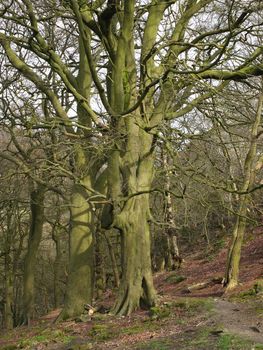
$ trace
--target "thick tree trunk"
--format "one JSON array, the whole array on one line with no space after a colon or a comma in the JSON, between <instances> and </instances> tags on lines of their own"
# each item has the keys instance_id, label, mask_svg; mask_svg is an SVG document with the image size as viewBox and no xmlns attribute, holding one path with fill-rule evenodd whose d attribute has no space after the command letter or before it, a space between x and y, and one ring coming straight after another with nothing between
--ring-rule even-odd
<instances>
[{"instance_id":1,"label":"thick tree trunk","mask_svg":"<svg viewBox=\"0 0 263 350\"><path fill-rule=\"evenodd\" d=\"M44 195L45 189L42 187L40 187L31 193L31 225L29 235L27 252L25 258L24 264L23 287L23 303L22 316L20 322L22 324L29 324L31 319L33 318L34 302L34 293L35 273L37 252L38 250L42 235L44 219Z\"/></svg>"},{"instance_id":2,"label":"thick tree trunk","mask_svg":"<svg viewBox=\"0 0 263 350\"><path fill-rule=\"evenodd\" d=\"M71 200L71 225L69 251L69 273L66 291L64 307L58 318L58 321L77 316L83 312L85 303L91 304L93 295L94 266L93 247L94 214L90 204L87 200L87 192L83 186L79 185L74 185Z\"/></svg>"},{"instance_id":3,"label":"thick tree trunk","mask_svg":"<svg viewBox=\"0 0 263 350\"><path fill-rule=\"evenodd\" d=\"M122 232L123 238L123 256L122 277L120 285L118 297L112 312L119 315L128 315L139 306L146 307L154 306L156 294L153 284L151 265L151 247L149 226L148 222L149 218L148 195L139 195L128 200L117 220L117 225Z\"/></svg>"}]
</instances>

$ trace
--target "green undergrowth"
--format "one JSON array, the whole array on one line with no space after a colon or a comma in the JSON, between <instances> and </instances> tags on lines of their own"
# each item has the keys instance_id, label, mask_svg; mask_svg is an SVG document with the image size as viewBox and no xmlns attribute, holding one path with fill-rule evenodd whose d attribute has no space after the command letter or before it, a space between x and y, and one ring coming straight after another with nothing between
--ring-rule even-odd
<instances>
[{"instance_id":1,"label":"green undergrowth","mask_svg":"<svg viewBox=\"0 0 263 350\"><path fill-rule=\"evenodd\" d=\"M117 338L118 338L124 335L134 335L142 333L146 331L153 331L158 329L161 325L148 319L143 321L137 322L127 326L115 326L107 324L95 324L88 333L87 335L92 338L93 341L98 342L103 342Z\"/></svg>"},{"instance_id":2,"label":"green undergrowth","mask_svg":"<svg viewBox=\"0 0 263 350\"><path fill-rule=\"evenodd\" d=\"M183 309L189 312L209 312L213 310L213 299L211 298L197 298L193 297L189 298L185 297L180 297L182 298L179 298L173 302L173 306L179 308Z\"/></svg>"},{"instance_id":3,"label":"green undergrowth","mask_svg":"<svg viewBox=\"0 0 263 350\"><path fill-rule=\"evenodd\" d=\"M188 324L187 320L189 315L191 316L201 314L209 320L210 317L213 313L213 307L214 303L212 298L180 298L175 301L171 302L172 308L182 311L182 318L177 320L177 324L180 324L180 320L183 326L180 332L169 336L151 340L136 345L133 349L142 350L155 350L202 350L210 349L217 350L263 350L263 344L256 344L251 341L232 334L225 333L221 330L222 328L218 324L214 324L213 327L209 326L194 326L191 328L185 328Z\"/></svg>"},{"instance_id":4,"label":"green undergrowth","mask_svg":"<svg viewBox=\"0 0 263 350\"><path fill-rule=\"evenodd\" d=\"M65 344L69 342L73 339L73 337L69 335L64 331L59 329L53 329L47 328L45 329L40 329L37 335L30 335L30 332L27 332L26 335L21 334L21 338L14 344L10 344L4 345L0 348L1 350L24 349L29 350L34 349L41 345L46 346L51 343L63 343ZM34 329L34 332L36 332L36 329Z\"/></svg>"},{"instance_id":5,"label":"green undergrowth","mask_svg":"<svg viewBox=\"0 0 263 350\"><path fill-rule=\"evenodd\" d=\"M225 350L259 350L263 348L260 344L255 344L252 342L243 338L227 333L217 334L216 330L209 327L205 327L199 330L196 334L194 334L193 338L188 341L184 339L184 343L182 345L181 349L189 350L200 349L204 349Z\"/></svg>"},{"instance_id":6,"label":"green undergrowth","mask_svg":"<svg viewBox=\"0 0 263 350\"><path fill-rule=\"evenodd\" d=\"M212 299L188 298L179 298L175 301L168 301L161 304L150 309L147 317L141 320L133 322L129 324L117 325L107 323L107 321L94 324L90 331L88 331L87 335L93 342L104 342L118 338L127 335L134 335L151 331L158 331L158 329L162 329L170 322L180 325L186 325L188 317L199 313L199 312L206 313L212 309ZM163 344L164 348L169 345ZM156 344L156 350L158 347Z\"/></svg>"},{"instance_id":7,"label":"green undergrowth","mask_svg":"<svg viewBox=\"0 0 263 350\"><path fill-rule=\"evenodd\" d=\"M115 339L116 340L122 337L145 333L150 331L158 333L158 331L164 328L169 324L176 324L183 327L187 325L190 316L200 313L204 313L211 309L212 304L210 299L192 298L187 298L181 297L174 300L163 302L156 306L151 308L148 313L143 318L130 320L126 318L124 319L116 319L103 316L102 318L98 317L94 318L92 322L92 327L84 336L93 344L110 341ZM68 344L76 338L70 329L54 328L41 325L40 326L26 329L19 329L19 338L14 346L11 338L5 340L10 343L4 347L0 347L0 349L7 350L18 349L34 349L40 346L48 347L54 343ZM157 342L156 348L164 349L168 346L166 343L159 347Z\"/></svg>"},{"instance_id":8,"label":"green undergrowth","mask_svg":"<svg viewBox=\"0 0 263 350\"><path fill-rule=\"evenodd\" d=\"M86 330L86 334L82 335L85 344L80 345L74 343L78 339L70 328L61 329L49 327L45 328L41 327L32 329L31 333L27 330L21 329L20 336L24 338L17 341L15 345L10 344L0 348L1 350L30 349L44 349L55 344L60 344L62 350L64 343L65 349L97 349L102 344L106 344L113 341L117 345L120 339L130 336L136 341L138 335L147 332L152 332L154 338L131 345L127 344L127 349L148 350L204 350L208 349L219 350L263 350L263 344L255 344L248 340L223 332L223 327L218 324L214 324L211 328L209 320L213 318L214 302L212 298L178 297L176 299L163 302L149 310L143 317L139 316L128 318L119 318L108 317L93 319L92 324L92 328ZM262 313L262 304L258 303L256 313ZM168 329L166 337L160 337L164 329Z\"/></svg>"},{"instance_id":9,"label":"green undergrowth","mask_svg":"<svg viewBox=\"0 0 263 350\"><path fill-rule=\"evenodd\" d=\"M245 291L243 291L237 294L235 294L229 298L230 300L239 301L249 301L258 297L258 298L262 299L263 295L263 278L261 278L254 282L254 284L253 287Z\"/></svg>"},{"instance_id":10,"label":"green undergrowth","mask_svg":"<svg viewBox=\"0 0 263 350\"><path fill-rule=\"evenodd\" d=\"M263 344L255 344L252 342L248 340L246 340L240 337L229 334L224 334L219 338L218 342L217 347L218 350L251 350L262 350L263 348Z\"/></svg>"},{"instance_id":11,"label":"green undergrowth","mask_svg":"<svg viewBox=\"0 0 263 350\"><path fill-rule=\"evenodd\" d=\"M184 324L187 318L196 314L199 313L209 314L213 309L213 300L210 298L191 298L181 297L174 300L165 302L160 305L150 308L149 315L151 320L160 320L169 318L173 318L176 323L180 324ZM178 311L182 318L178 318Z\"/></svg>"},{"instance_id":12,"label":"green undergrowth","mask_svg":"<svg viewBox=\"0 0 263 350\"><path fill-rule=\"evenodd\" d=\"M112 325L102 324L95 324L88 333L87 335L92 338L92 340L100 342L101 341L105 341L110 340L118 336L119 330L114 328L113 327Z\"/></svg>"}]
</instances>

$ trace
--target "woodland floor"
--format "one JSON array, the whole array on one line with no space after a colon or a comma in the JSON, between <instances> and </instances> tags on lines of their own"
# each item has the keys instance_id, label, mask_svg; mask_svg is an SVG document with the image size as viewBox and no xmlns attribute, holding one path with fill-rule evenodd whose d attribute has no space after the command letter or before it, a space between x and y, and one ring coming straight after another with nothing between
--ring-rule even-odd
<instances>
[{"instance_id":1,"label":"woodland floor","mask_svg":"<svg viewBox=\"0 0 263 350\"><path fill-rule=\"evenodd\" d=\"M249 350L263 349L263 290L255 287L257 283L263 285L263 231L259 229L246 236L241 262L240 285L230 294L226 294L220 283L213 283L220 280L224 273L226 254L226 248L219 247L201 253L197 251L185 257L185 261L180 270L155 274L155 282L159 295L159 305L150 311L137 311L132 316L118 318L105 314L95 313L88 322L80 322L70 321L58 324L52 323L60 310L56 310L34 322L30 327L20 327L8 332L0 332L0 349L9 350L13 349L82 350L91 349L102 350L107 349L168 350L172 349L179 350ZM113 298L113 292L106 292L99 304L107 308L111 305ZM196 290L189 292L188 287L203 282L210 282Z\"/></svg>"}]
</instances>

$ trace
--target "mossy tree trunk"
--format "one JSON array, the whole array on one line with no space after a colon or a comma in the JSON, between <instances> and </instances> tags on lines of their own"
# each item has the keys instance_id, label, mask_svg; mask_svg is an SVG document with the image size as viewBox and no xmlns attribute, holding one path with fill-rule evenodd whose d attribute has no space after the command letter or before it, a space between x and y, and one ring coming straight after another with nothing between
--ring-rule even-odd
<instances>
[{"instance_id":1,"label":"mossy tree trunk","mask_svg":"<svg viewBox=\"0 0 263 350\"><path fill-rule=\"evenodd\" d=\"M122 211L117 220L117 225L120 230L123 237L123 255L122 276L117 300L112 311L114 314L123 315L128 315L140 306L145 307L154 306L156 294L153 283L151 264L151 243L149 225L149 212L148 195L140 195L129 200Z\"/></svg>"},{"instance_id":2,"label":"mossy tree trunk","mask_svg":"<svg viewBox=\"0 0 263 350\"><path fill-rule=\"evenodd\" d=\"M87 109L84 108L83 101L79 101L77 106L78 122L77 136L72 150L73 158L73 171L75 179L72 189L70 203L70 209L71 217L70 222L69 245L69 272L65 297L64 307L57 320L58 321L77 316L83 312L85 303L92 304L94 285L94 244L93 237L96 227L94 223L95 219L95 208L89 200L93 193L92 191L100 162L96 157L95 147L92 141L92 121ZM79 38L79 51L80 57L77 84L78 92L84 97L86 102L89 104L91 83L91 76L88 62L85 51L85 44L89 43L89 31L87 27Z\"/></svg>"},{"instance_id":3,"label":"mossy tree trunk","mask_svg":"<svg viewBox=\"0 0 263 350\"><path fill-rule=\"evenodd\" d=\"M261 119L263 100L263 94L261 93L258 100L258 104L255 119L251 131L249 148L245 159L243 171L244 171L244 180L239 192L241 192L239 202L239 209L238 209L236 221L232 235L232 239L228 254L224 283L228 291L236 287L238 283L239 273L239 268L243 239L247 221L247 212L249 201L249 191L253 184L257 167L256 161L257 155L258 131L261 123Z\"/></svg>"},{"instance_id":4,"label":"mossy tree trunk","mask_svg":"<svg viewBox=\"0 0 263 350\"><path fill-rule=\"evenodd\" d=\"M240 200L239 209L237 216L236 222L232 234L232 238L230 247L228 253L227 263L225 277L224 284L227 288L228 291L236 287L238 283L239 271L240 260L241 254L241 250L247 221L246 217L248 205L248 195L243 195Z\"/></svg>"},{"instance_id":5,"label":"mossy tree trunk","mask_svg":"<svg viewBox=\"0 0 263 350\"><path fill-rule=\"evenodd\" d=\"M155 304L156 294L153 282L151 263L151 246L149 224L151 219L149 207L149 198L153 176L154 151L156 138L154 134L156 129L150 127L155 124L156 120L151 124L150 119L152 115L157 116L157 124L162 119L164 110L160 102L159 107L160 111L156 111L152 97L154 88L139 108L121 118L112 115L112 127L116 135L113 148L110 154L108 164L108 178L109 194L112 204L112 221L112 226L120 230L122 254L121 260L122 272L118 296L112 312L119 315L127 315L140 306L150 307ZM110 106L116 115L120 114L131 106L135 104L139 94L134 46L134 17L135 1L123 2L123 10L120 34L117 41L112 47L114 53L112 62L109 66L108 73L108 93ZM157 33L157 29L167 5L163 3L151 8L144 35L142 49L141 64L140 89L144 89L145 85L151 82L150 76L154 69L154 64L152 58L146 58L154 44ZM148 126L153 132L149 133L145 130ZM115 22L111 21L113 28Z\"/></svg>"},{"instance_id":6,"label":"mossy tree trunk","mask_svg":"<svg viewBox=\"0 0 263 350\"><path fill-rule=\"evenodd\" d=\"M124 197L120 202L116 201L114 211L113 226L119 230L122 238L122 273L117 300L112 310L113 314L124 315L128 315L134 310L140 306L149 307L155 304L156 294L153 283L151 260L151 240L149 226L149 222L151 218L149 207L149 198L153 175L153 137L142 130L137 126L132 119L127 118L126 131L127 129L127 150L123 156L122 161L122 179L121 184Z\"/></svg>"},{"instance_id":7,"label":"mossy tree trunk","mask_svg":"<svg viewBox=\"0 0 263 350\"><path fill-rule=\"evenodd\" d=\"M44 197L45 189L43 186L39 186L34 190L32 191L30 199L31 203L31 222L29 234L27 251L24 262L23 287L23 293L22 304L23 302L22 313L20 323L23 324L29 324L31 319L33 318L34 310L34 295L36 263L37 254L40 243L42 236L43 227L44 221Z\"/></svg>"},{"instance_id":8,"label":"mossy tree trunk","mask_svg":"<svg viewBox=\"0 0 263 350\"><path fill-rule=\"evenodd\" d=\"M93 241L94 219L94 214L91 206L88 202L88 192L80 185L74 185L72 191L70 212L71 210L71 224L69 244L69 272L66 291L64 307L58 319L62 320L79 315L83 312L85 303L92 304L93 290L93 276L94 272L93 265ZM85 184L90 183L90 181L87 177L85 180Z\"/></svg>"}]
</instances>

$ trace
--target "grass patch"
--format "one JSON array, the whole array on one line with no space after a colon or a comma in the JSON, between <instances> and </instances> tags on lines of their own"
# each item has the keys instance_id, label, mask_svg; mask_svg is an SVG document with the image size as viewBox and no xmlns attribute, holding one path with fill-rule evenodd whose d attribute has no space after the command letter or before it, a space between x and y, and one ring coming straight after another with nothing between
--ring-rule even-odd
<instances>
[{"instance_id":1,"label":"grass patch","mask_svg":"<svg viewBox=\"0 0 263 350\"><path fill-rule=\"evenodd\" d=\"M225 333L221 335L212 335L211 333L213 329L209 327L205 327L198 330L194 330L191 332L186 332L181 334L174 337L157 339L142 343L136 346L135 349L140 350L173 350L177 349L184 350L202 350L206 349L219 350L263 350L263 344L256 344L251 341L240 337Z\"/></svg>"},{"instance_id":2,"label":"grass patch","mask_svg":"<svg viewBox=\"0 0 263 350\"><path fill-rule=\"evenodd\" d=\"M67 343L73 339L73 337L65 334L62 330L57 330L45 329L45 330L41 332L42 333L34 336L30 336L26 337L18 342L16 348L25 349L31 349L35 348L39 345L48 345L48 344L53 342L60 343Z\"/></svg>"},{"instance_id":3,"label":"grass patch","mask_svg":"<svg viewBox=\"0 0 263 350\"><path fill-rule=\"evenodd\" d=\"M151 321L152 320L146 320L146 321L138 323L128 327L122 329L120 333L130 335L142 333L146 331L152 331L157 330L157 329L162 327L162 325L160 323Z\"/></svg>"},{"instance_id":4,"label":"grass patch","mask_svg":"<svg viewBox=\"0 0 263 350\"><path fill-rule=\"evenodd\" d=\"M211 349L211 340L209 336L210 334L210 329L205 327L193 333L188 335L187 336L184 340L182 344L182 349L202 349L206 348L207 349ZM184 348L184 343L187 346L185 347Z\"/></svg>"},{"instance_id":5,"label":"grass patch","mask_svg":"<svg viewBox=\"0 0 263 350\"><path fill-rule=\"evenodd\" d=\"M178 343L178 349L183 350L211 349L216 350L263 350L263 344L256 344L249 340L230 334L224 333L220 335L213 335L210 333L214 330L208 327L205 327L195 332L187 334L182 334L182 336L172 349L177 349L177 345Z\"/></svg>"},{"instance_id":6,"label":"grass patch","mask_svg":"<svg viewBox=\"0 0 263 350\"><path fill-rule=\"evenodd\" d=\"M157 320L167 318L171 315L171 308L170 304L162 304L164 305L152 307L149 312L149 317L150 315L151 320Z\"/></svg>"},{"instance_id":7,"label":"grass patch","mask_svg":"<svg viewBox=\"0 0 263 350\"><path fill-rule=\"evenodd\" d=\"M148 321L138 323L125 327L120 327L118 328L110 326L104 324L100 324L94 325L88 334L88 335L92 337L93 340L98 342L102 342L110 340L117 338L122 335L134 335L142 333L146 331L148 331L155 330L161 327L161 325L155 322L153 322L149 320L146 320Z\"/></svg>"},{"instance_id":8,"label":"grass patch","mask_svg":"<svg viewBox=\"0 0 263 350\"><path fill-rule=\"evenodd\" d=\"M172 304L174 307L184 309L189 312L190 311L194 312L205 311L207 312L212 310L213 308L213 300L210 298L179 298L179 299L172 303Z\"/></svg>"},{"instance_id":9,"label":"grass patch","mask_svg":"<svg viewBox=\"0 0 263 350\"><path fill-rule=\"evenodd\" d=\"M220 336L220 337L217 344L217 350L250 350L248 349L258 350L263 349L263 344L253 344L253 342L241 338L230 334L224 334Z\"/></svg>"},{"instance_id":10,"label":"grass patch","mask_svg":"<svg viewBox=\"0 0 263 350\"><path fill-rule=\"evenodd\" d=\"M213 300L210 298L194 298L180 297L175 301L166 302L161 305L150 308L149 315L152 320L158 320L171 317L176 313L176 309L182 309L182 311L185 311L187 318L190 314L192 315L198 312L203 312L205 313L213 309Z\"/></svg>"}]
</instances>

